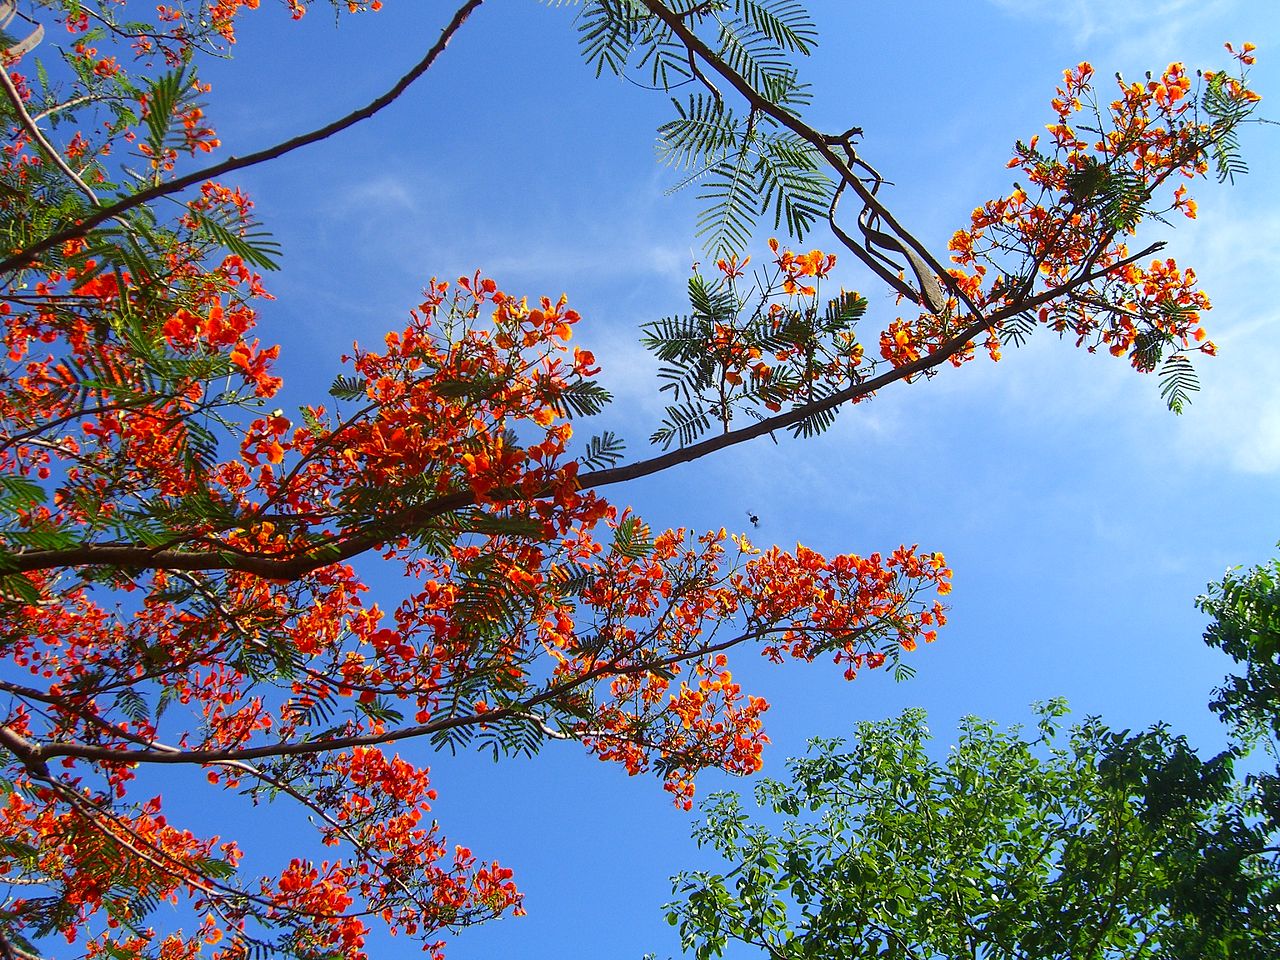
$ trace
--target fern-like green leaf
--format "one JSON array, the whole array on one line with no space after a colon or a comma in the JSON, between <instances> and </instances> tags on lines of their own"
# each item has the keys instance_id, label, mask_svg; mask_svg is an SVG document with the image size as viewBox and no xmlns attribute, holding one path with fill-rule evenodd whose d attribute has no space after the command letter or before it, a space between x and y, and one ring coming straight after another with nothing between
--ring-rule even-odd
<instances>
[{"instance_id":1,"label":"fern-like green leaf","mask_svg":"<svg viewBox=\"0 0 1280 960\"><path fill-rule=\"evenodd\" d=\"M150 722L150 711L143 696L136 690L132 688L123 688L116 693L115 700L115 707L130 720L134 723L140 725Z\"/></svg>"},{"instance_id":2,"label":"fern-like green leaf","mask_svg":"<svg viewBox=\"0 0 1280 960\"><path fill-rule=\"evenodd\" d=\"M580 49L584 57L595 69L598 78L605 70L621 76L631 56L641 29L649 15L644 6L632 0L588 0L577 19Z\"/></svg>"},{"instance_id":3,"label":"fern-like green leaf","mask_svg":"<svg viewBox=\"0 0 1280 960\"><path fill-rule=\"evenodd\" d=\"M740 24L730 20L720 20L719 56L754 89L771 102L780 104L788 101L790 91L797 83L797 73L785 55L767 37L740 29Z\"/></svg>"},{"instance_id":4,"label":"fern-like green leaf","mask_svg":"<svg viewBox=\"0 0 1280 960\"><path fill-rule=\"evenodd\" d=\"M40 602L41 596L39 589L23 574L19 573L0 575L0 602L16 600L23 603L35 604ZM3 563L0 563L0 569L3 569Z\"/></svg>"},{"instance_id":5,"label":"fern-like green leaf","mask_svg":"<svg viewBox=\"0 0 1280 960\"><path fill-rule=\"evenodd\" d=\"M701 435L709 430L711 423L709 413L694 401L676 406L666 407L666 417L662 425L651 437L652 442L661 444L664 449L668 449L673 442L677 442L678 446L686 446L696 441Z\"/></svg>"},{"instance_id":6,"label":"fern-like green leaf","mask_svg":"<svg viewBox=\"0 0 1280 960\"><path fill-rule=\"evenodd\" d=\"M764 138L758 166L763 210L773 206L775 230L785 224L788 232L798 240L802 240L815 222L824 219L830 205L833 188L831 180L822 172L817 154L810 145L792 135Z\"/></svg>"},{"instance_id":7,"label":"fern-like green leaf","mask_svg":"<svg viewBox=\"0 0 1280 960\"><path fill-rule=\"evenodd\" d=\"M601 412L612 400L612 396L603 386L592 380L582 380L571 384L555 396L552 407L562 416L571 417L593 416Z\"/></svg>"},{"instance_id":8,"label":"fern-like green leaf","mask_svg":"<svg viewBox=\"0 0 1280 960\"><path fill-rule=\"evenodd\" d=\"M271 235L263 231L258 231L242 233L236 232L214 218L204 214L197 214L195 218L198 232L212 239L216 244L250 264L266 270L279 270L279 263L277 259L281 254L281 248L278 242L271 239Z\"/></svg>"},{"instance_id":9,"label":"fern-like green leaf","mask_svg":"<svg viewBox=\"0 0 1280 960\"><path fill-rule=\"evenodd\" d=\"M161 157L167 146L175 110L180 103L184 94L190 87L190 81L184 68L161 75L149 83L147 91L145 121L147 129L146 144L153 157Z\"/></svg>"},{"instance_id":10,"label":"fern-like green leaf","mask_svg":"<svg viewBox=\"0 0 1280 960\"><path fill-rule=\"evenodd\" d=\"M544 525L536 519L517 515L495 514L484 511L472 511L467 514L466 529L470 532L494 536L507 536L527 538L540 536Z\"/></svg>"},{"instance_id":11,"label":"fern-like green leaf","mask_svg":"<svg viewBox=\"0 0 1280 960\"><path fill-rule=\"evenodd\" d=\"M696 235L704 238L705 248L711 256L726 257L741 253L748 245L760 208L760 190L750 153L745 143L737 153L712 167L702 185L697 198L707 204L697 220Z\"/></svg>"},{"instance_id":12,"label":"fern-like green leaf","mask_svg":"<svg viewBox=\"0 0 1280 960\"><path fill-rule=\"evenodd\" d=\"M37 505L45 503L48 496L39 484L25 477L12 474L0 474L0 509L4 514L11 515L18 511L26 511Z\"/></svg>"},{"instance_id":13,"label":"fern-like green leaf","mask_svg":"<svg viewBox=\"0 0 1280 960\"><path fill-rule=\"evenodd\" d=\"M605 431L601 434L590 438L585 452L579 459L579 465L588 470L593 470L610 467L617 463L621 459L625 446L624 442L610 431Z\"/></svg>"},{"instance_id":14,"label":"fern-like green leaf","mask_svg":"<svg viewBox=\"0 0 1280 960\"><path fill-rule=\"evenodd\" d=\"M818 37L816 25L803 3L798 0L734 0L734 12L740 20L771 40L782 49L808 56L816 46Z\"/></svg>"},{"instance_id":15,"label":"fern-like green leaf","mask_svg":"<svg viewBox=\"0 0 1280 960\"><path fill-rule=\"evenodd\" d=\"M637 516L629 516L620 522L614 533L613 547L616 552L629 559L638 560L647 557L653 550L653 540L649 526Z\"/></svg>"},{"instance_id":16,"label":"fern-like green leaf","mask_svg":"<svg viewBox=\"0 0 1280 960\"><path fill-rule=\"evenodd\" d=\"M737 142L738 121L733 111L721 101L702 93L694 93L683 103L673 98L672 103L677 111L677 118L658 127L657 152L660 162L680 169L697 168L699 173L732 150Z\"/></svg>"},{"instance_id":17,"label":"fern-like green leaf","mask_svg":"<svg viewBox=\"0 0 1280 960\"><path fill-rule=\"evenodd\" d=\"M1229 91L1226 73L1217 73L1207 82L1201 100L1201 107L1211 117L1209 150L1220 182L1229 181L1233 183L1236 176L1247 172L1247 166L1240 153L1237 129L1254 111L1255 103L1232 95Z\"/></svg>"},{"instance_id":18,"label":"fern-like green leaf","mask_svg":"<svg viewBox=\"0 0 1280 960\"><path fill-rule=\"evenodd\" d=\"M828 301L823 327L826 332L833 333L846 330L864 315L868 306L868 299L853 291L841 291L840 295Z\"/></svg>"},{"instance_id":19,"label":"fern-like green leaf","mask_svg":"<svg viewBox=\"0 0 1280 960\"><path fill-rule=\"evenodd\" d=\"M329 389L330 395L340 400L353 400L366 396L367 379L360 377L351 377L340 375L335 378Z\"/></svg>"},{"instance_id":20,"label":"fern-like green leaf","mask_svg":"<svg viewBox=\"0 0 1280 960\"><path fill-rule=\"evenodd\" d=\"M1184 353L1176 353L1166 358L1159 371L1160 381L1160 394L1170 410L1176 414L1181 414L1190 402L1191 395L1199 391L1199 381L1190 359Z\"/></svg>"}]
</instances>

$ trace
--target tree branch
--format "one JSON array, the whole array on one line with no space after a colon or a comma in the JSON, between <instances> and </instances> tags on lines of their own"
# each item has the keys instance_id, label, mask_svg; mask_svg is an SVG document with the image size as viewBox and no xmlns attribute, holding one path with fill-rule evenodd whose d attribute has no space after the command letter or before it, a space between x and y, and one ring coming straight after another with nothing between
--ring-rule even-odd
<instances>
[{"instance_id":1,"label":"tree branch","mask_svg":"<svg viewBox=\"0 0 1280 960\"><path fill-rule=\"evenodd\" d=\"M649 12L662 21L689 50L697 54L735 89L753 108L799 136L813 147L854 191L872 213L905 248L914 252L927 268L943 280L952 294L958 296L974 314L980 313L963 292L956 287L948 271L917 238L903 228L890 212L854 173L835 150L832 141L842 143L841 139L822 134L802 121L799 117L767 99L702 41L678 15L669 10L661 0L641 0ZM927 295L923 287L926 278L919 278L923 288L917 292L920 304L928 308ZM855 245L849 249L865 262L871 255Z\"/></svg>"},{"instance_id":2,"label":"tree branch","mask_svg":"<svg viewBox=\"0 0 1280 960\"><path fill-rule=\"evenodd\" d=\"M10 272L30 265L40 254L69 240L83 236L106 220L115 218L135 207L183 190L198 183L277 158L300 148L326 139L374 115L400 97L406 89L431 67L471 14L485 0L468 0L457 11L436 42L422 59L386 92L363 107L324 126L243 157L231 157L224 161L167 182L140 191L85 216L73 225L13 254L0 262L0 272Z\"/></svg>"},{"instance_id":3,"label":"tree branch","mask_svg":"<svg viewBox=\"0 0 1280 960\"><path fill-rule=\"evenodd\" d=\"M508 706L480 713L461 715L378 734L366 734L235 749L182 750L175 753L172 748L131 751L74 742L59 742L43 745L28 744L28 750L43 759L71 757L107 763L200 764L221 764L273 757L307 755L353 747L377 745L426 736L465 726L493 724L508 719L534 720L530 715L534 709L578 687L604 677L615 677L653 671L731 648L744 642L774 632L773 628L762 628L743 633L727 640L664 657L630 664L619 664L619 658L545 688L541 693Z\"/></svg>"},{"instance_id":4,"label":"tree branch","mask_svg":"<svg viewBox=\"0 0 1280 960\"><path fill-rule=\"evenodd\" d=\"M131 543L91 543L68 548L0 554L0 572L14 573L82 566L112 566L175 570L232 570L271 579L294 580L330 564L345 562L396 537L402 532L412 532L434 518L472 506L477 502L471 491L458 491L401 512L395 527L326 542L301 555L283 559L239 553L226 549L192 550L146 547ZM850 386L827 397L685 447L627 465L588 472L578 478L579 489L592 489L645 477L796 424L816 414L868 396L894 382L910 378L940 365L962 350L983 331L1009 317L1040 306L1161 249L1164 243L1154 243L1137 253L1104 268L1094 269L1035 297L1002 308L970 322L933 352L868 380Z\"/></svg>"},{"instance_id":5,"label":"tree branch","mask_svg":"<svg viewBox=\"0 0 1280 960\"><path fill-rule=\"evenodd\" d=\"M21 126L36 143L42 153L96 205L100 201L95 193L68 164L60 152L49 142L28 112L20 94L10 77L7 69L0 69L0 83L18 118Z\"/></svg>"},{"instance_id":6,"label":"tree branch","mask_svg":"<svg viewBox=\"0 0 1280 960\"><path fill-rule=\"evenodd\" d=\"M47 778L49 774L47 765L41 746L31 741L10 728L6 725L0 724L0 745L12 752L28 771L37 776Z\"/></svg>"}]
</instances>

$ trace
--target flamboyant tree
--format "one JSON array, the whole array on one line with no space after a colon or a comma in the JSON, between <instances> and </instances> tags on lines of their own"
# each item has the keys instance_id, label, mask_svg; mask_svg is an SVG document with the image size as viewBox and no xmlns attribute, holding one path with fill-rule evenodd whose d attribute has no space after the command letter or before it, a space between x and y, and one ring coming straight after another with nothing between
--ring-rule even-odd
<instances>
[{"instance_id":1,"label":"flamboyant tree","mask_svg":"<svg viewBox=\"0 0 1280 960\"><path fill-rule=\"evenodd\" d=\"M1180 65L1100 100L1087 63L1066 72L1046 142L1019 143L1013 160L1028 185L979 207L953 238L948 266L904 229L877 195L883 180L855 146L856 128L831 136L805 125L794 60L815 42L809 16L792 0L590 0L578 13L584 52L599 70L647 69L662 88L692 78L701 88L660 132L671 159L705 171L706 233L719 269L690 280L690 314L653 323L646 332L675 398L654 439L675 450L620 466L621 443L609 432L575 444L570 420L605 407L595 356L567 344L578 316L565 301L514 296L483 275L429 283L401 328L347 356L327 398L290 413L271 408L278 351L255 335L255 306L277 252L229 175L347 129L390 103L437 61L481 0L462 3L419 63L374 102L320 129L201 167L221 145L205 114L201 59L227 52L247 0L147 7L115 1L2 2L5 153L0 165L5 366L0 374L0 589L5 794L0 822L0 954L39 957L63 937L74 955L125 957L359 956L371 922L423 939L521 907L509 871L446 842L427 815L433 795L427 768L394 752L402 739L532 752L547 738L571 739L634 773L653 769L685 807L698 769L757 770L765 705L733 681L726 651L752 645L772 659L831 657L849 675L896 660L944 622L950 574L941 555L906 546L867 556L761 550L726 532L656 531L598 491L768 432L822 430L841 405L973 356L1043 325L1150 370L1164 362L1170 404L1184 402L1190 352L1207 352L1194 273L1129 245L1145 218L1196 209L1181 180L1238 170L1234 138L1257 98L1244 84L1251 47L1235 52L1239 70L1188 76ZM241 849L214 824L172 824L150 782L174 765L203 770L210 787L292 807L330 852L280 863L274 872L240 871ZM864 298L821 290L835 257L774 245L754 286L742 280L753 218L769 211L795 235L824 218L840 243L900 295L904 315L866 326ZM400 594L372 598L356 564L380 560L404 576ZM157 931L151 914L161 901L184 903L190 924ZM836 215L845 195L861 205L851 234Z\"/></svg>"}]
</instances>

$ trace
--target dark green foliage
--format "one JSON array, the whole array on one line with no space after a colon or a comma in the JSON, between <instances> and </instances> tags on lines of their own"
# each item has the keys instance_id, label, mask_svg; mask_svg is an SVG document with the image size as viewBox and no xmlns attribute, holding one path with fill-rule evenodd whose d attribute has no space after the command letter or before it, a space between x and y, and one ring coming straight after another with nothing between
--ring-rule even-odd
<instances>
[{"instance_id":1,"label":"dark green foliage","mask_svg":"<svg viewBox=\"0 0 1280 960\"><path fill-rule=\"evenodd\" d=\"M47 495L44 489L33 480L14 474L0 474L0 511L6 519L15 516L20 511L29 511L32 507L46 502Z\"/></svg>"},{"instance_id":2,"label":"dark green foliage","mask_svg":"<svg viewBox=\"0 0 1280 960\"><path fill-rule=\"evenodd\" d=\"M240 257L248 264L267 270L275 270L279 268L278 258L281 254L281 246L266 231L243 229L242 225L232 222L231 215L224 212L220 214L201 213L193 216L197 236L201 236L217 246Z\"/></svg>"},{"instance_id":3,"label":"dark green foliage","mask_svg":"<svg viewBox=\"0 0 1280 960\"><path fill-rule=\"evenodd\" d=\"M130 720L139 725L149 722L151 718L145 699L138 691L132 688L124 688L116 693L114 707Z\"/></svg>"},{"instance_id":4,"label":"dark green foliage","mask_svg":"<svg viewBox=\"0 0 1280 960\"><path fill-rule=\"evenodd\" d=\"M755 225L755 209L758 203L758 187L754 173L750 140L744 140L738 148L723 158L707 165L699 173L701 180L698 198L704 204L698 217L695 234L705 238L706 251L715 256L727 256L746 249Z\"/></svg>"},{"instance_id":5,"label":"dark green foliage","mask_svg":"<svg viewBox=\"0 0 1280 960\"><path fill-rule=\"evenodd\" d=\"M690 445L711 428L711 420L707 413L691 402L681 405L665 407L664 424L650 436L651 442L658 444L668 450L674 441L678 447Z\"/></svg>"},{"instance_id":6,"label":"dark green foliage","mask_svg":"<svg viewBox=\"0 0 1280 960\"><path fill-rule=\"evenodd\" d=\"M1204 638L1239 662L1244 672L1229 678L1211 705L1232 728L1234 748L1206 761L1162 723L1137 734L1109 729L1094 717L1073 728L1063 743L1060 700L1039 707L1036 737L969 717L945 760L934 759L922 710L911 710L883 724L859 723L852 743L814 740L810 756L790 761L791 782L765 781L756 789L756 802L774 815L767 823L748 816L735 795L719 794L708 800L696 838L730 863L728 872L692 871L679 875L667 917L698 960L722 955L733 942L759 947L773 960L980 957L996 960L1271 960L1280 956L1280 770L1237 777L1235 766L1261 739L1275 759L1280 719L1280 559L1243 572L1232 570L1197 602L1213 618Z\"/></svg>"},{"instance_id":7,"label":"dark green foliage","mask_svg":"<svg viewBox=\"0 0 1280 960\"><path fill-rule=\"evenodd\" d=\"M41 591L30 581L26 575L19 573L0 574L0 604L14 601L25 604L34 604L39 603L42 597Z\"/></svg>"},{"instance_id":8,"label":"dark green foliage","mask_svg":"<svg viewBox=\"0 0 1280 960\"><path fill-rule=\"evenodd\" d=\"M293 720L301 727L318 727L330 723L337 707L334 698L318 693L319 684L314 681L308 683L300 685L302 692L292 699L287 708Z\"/></svg>"},{"instance_id":9,"label":"dark green foliage","mask_svg":"<svg viewBox=\"0 0 1280 960\"><path fill-rule=\"evenodd\" d=\"M1199 390L1199 382L1191 361L1184 353L1176 353L1166 359L1160 369L1160 395L1166 402L1172 412L1179 414L1183 412L1191 394Z\"/></svg>"},{"instance_id":10,"label":"dark green foliage","mask_svg":"<svg viewBox=\"0 0 1280 960\"><path fill-rule=\"evenodd\" d=\"M644 29L649 18L647 10L639 3L632 0L593 0L586 4L578 17L579 42L583 57L595 68L597 77L607 70L619 75L633 54L635 47L652 34ZM658 42L649 38L650 46Z\"/></svg>"},{"instance_id":11,"label":"dark green foliage","mask_svg":"<svg viewBox=\"0 0 1280 960\"><path fill-rule=\"evenodd\" d=\"M653 539L648 525L638 517L629 516L620 521L614 533L613 549L622 556L634 560L643 559L651 553L653 548Z\"/></svg>"},{"instance_id":12,"label":"dark green foliage","mask_svg":"<svg viewBox=\"0 0 1280 960\"><path fill-rule=\"evenodd\" d=\"M685 102L672 98L672 103L677 113L677 118L660 126L657 148L660 161L676 167L701 169L704 165L725 154L736 142L737 119L730 108L720 105L715 98L701 91L690 94Z\"/></svg>"},{"instance_id":13,"label":"dark green foliage","mask_svg":"<svg viewBox=\"0 0 1280 960\"><path fill-rule=\"evenodd\" d=\"M578 380L561 389L556 395L553 406L557 413L565 417L591 416L600 413L612 399L611 394L594 380Z\"/></svg>"},{"instance_id":14,"label":"dark green foliage","mask_svg":"<svg viewBox=\"0 0 1280 960\"><path fill-rule=\"evenodd\" d=\"M837 410L834 407L816 410L789 428L794 436L808 438L824 432L834 424L837 414ZM835 391L828 385L819 383L810 386L810 390L808 395L811 400L820 400Z\"/></svg>"},{"instance_id":15,"label":"dark green foliage","mask_svg":"<svg viewBox=\"0 0 1280 960\"><path fill-rule=\"evenodd\" d=\"M173 125L178 109L195 106L195 78L188 75L185 67L162 75L148 82L146 93L147 110L144 119L147 130L146 144L152 157L161 158L167 149L176 148L179 144L174 142Z\"/></svg>"},{"instance_id":16,"label":"dark green foliage","mask_svg":"<svg viewBox=\"0 0 1280 960\"><path fill-rule=\"evenodd\" d=\"M1081 209L1099 209L1110 230L1121 231L1134 227L1144 214L1149 197L1141 177L1129 170L1088 157L1082 166L1069 170L1065 176L1065 188L1068 197Z\"/></svg>"},{"instance_id":17,"label":"dark green foliage","mask_svg":"<svg viewBox=\"0 0 1280 960\"><path fill-rule=\"evenodd\" d=\"M750 0L734 0L733 8L737 18L759 34L766 37L782 49L808 55L817 44L817 28L804 5L798 0L772 0L768 2L754 2Z\"/></svg>"},{"instance_id":18,"label":"dark green foliage","mask_svg":"<svg viewBox=\"0 0 1280 960\"><path fill-rule=\"evenodd\" d=\"M1239 124L1245 121L1253 111L1254 103L1233 98L1225 91L1230 79L1225 73L1219 72L1206 82L1200 106L1211 119L1212 144L1210 149L1212 158L1219 181L1229 181L1233 183L1236 176L1247 172L1247 166L1240 153L1238 134Z\"/></svg>"},{"instance_id":19,"label":"dark green foliage","mask_svg":"<svg viewBox=\"0 0 1280 960\"><path fill-rule=\"evenodd\" d=\"M352 377L345 375L338 375L329 388L330 395L340 400L355 400L366 396L367 380L362 377Z\"/></svg>"},{"instance_id":20,"label":"dark green foliage","mask_svg":"<svg viewBox=\"0 0 1280 960\"><path fill-rule=\"evenodd\" d=\"M583 469L592 470L610 467L617 463L621 458L625 448L625 443L611 431L606 431L600 435L591 437L588 442L586 450L577 460Z\"/></svg>"}]
</instances>

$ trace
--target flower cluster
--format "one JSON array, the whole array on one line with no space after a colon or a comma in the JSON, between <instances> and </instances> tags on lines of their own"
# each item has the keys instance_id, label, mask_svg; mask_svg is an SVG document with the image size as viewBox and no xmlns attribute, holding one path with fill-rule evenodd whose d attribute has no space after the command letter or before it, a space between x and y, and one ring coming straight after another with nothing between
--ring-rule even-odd
<instances>
[{"instance_id":1,"label":"flower cluster","mask_svg":"<svg viewBox=\"0 0 1280 960\"><path fill-rule=\"evenodd\" d=\"M1210 301L1195 285L1195 273L1166 258L1149 259L1129 247L1142 222L1174 211L1193 219L1197 209L1185 183L1168 190L1174 180L1201 177L1216 163L1221 176L1230 176L1238 161L1233 152L1237 127L1247 119L1259 95L1248 89L1246 74L1202 73L1195 82L1180 62L1142 83L1116 78L1118 96L1105 106L1098 101L1090 63L1067 70L1051 104L1056 120L1047 125L1048 143L1042 146L1038 136L1018 145L1009 166L1019 169L1026 181L1008 194L973 210L970 227L957 231L951 241L954 285L969 306L993 317L993 334L1009 324L1019 336L1027 319L1074 338L1077 344L1125 356L1138 371L1152 371L1164 354L1214 353L1200 320ZM941 345L938 337L916 325L902 324L891 336L897 362ZM1254 62L1251 43L1238 53L1227 44L1243 70Z\"/></svg>"},{"instance_id":2,"label":"flower cluster","mask_svg":"<svg viewBox=\"0 0 1280 960\"><path fill-rule=\"evenodd\" d=\"M646 325L645 343L664 363L664 389L693 400L693 406L668 408L669 422L654 438L665 444L676 438L685 443L715 422L726 432L739 409L779 412L786 407L802 407L870 377L874 368L856 334L856 327L868 304L859 294L842 290L836 297L822 297L820 287L836 266L836 255L817 250L797 254L771 239L772 267L755 276L755 290L747 291L740 286L751 258L724 258L716 264L721 277L711 278L696 271L690 282L691 317L670 319Z\"/></svg>"}]
</instances>

